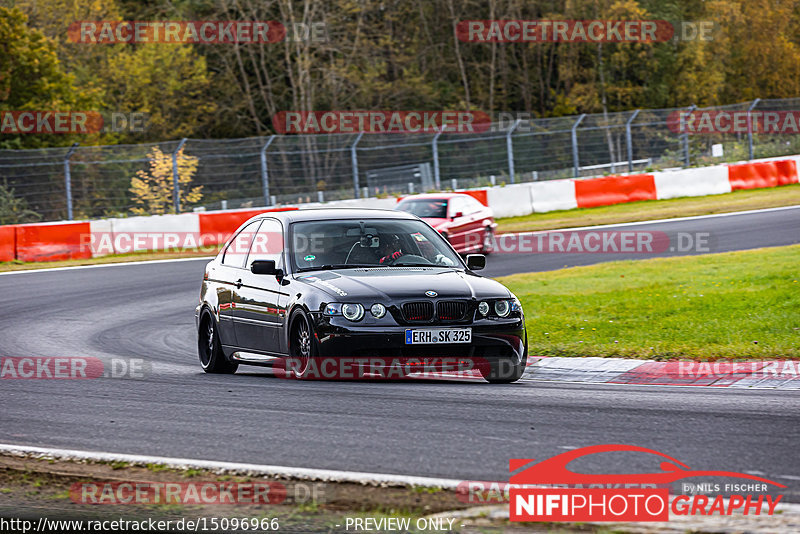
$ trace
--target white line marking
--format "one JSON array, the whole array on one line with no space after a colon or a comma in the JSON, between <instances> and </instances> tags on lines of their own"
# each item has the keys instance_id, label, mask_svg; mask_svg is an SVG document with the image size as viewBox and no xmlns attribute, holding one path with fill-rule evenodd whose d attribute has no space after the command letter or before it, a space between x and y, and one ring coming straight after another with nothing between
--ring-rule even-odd
<instances>
[{"instance_id":1,"label":"white line marking","mask_svg":"<svg viewBox=\"0 0 800 534\"><path fill-rule=\"evenodd\" d=\"M764 392L768 391L783 392L796 392L798 389L756 386L740 387L685 384L643 384L612 382L586 381L580 381L565 379L554 379L536 378L524 376L518 382L533 382L541 384L555 384L594 385L618 387L671 388L690 388L701 389L705 392L712 391L738 393L748 391L753 391Z\"/></svg>"},{"instance_id":2,"label":"white line marking","mask_svg":"<svg viewBox=\"0 0 800 534\"><path fill-rule=\"evenodd\" d=\"M16 271L0 272L0 276L5 275L21 274L41 272L47 272L73 270L106 267L125 266L153 264L175 262L197 261L201 260L210 261L215 256L201 256L203 257L180 258L123 262L85 265L45 268L36 268Z\"/></svg>"},{"instance_id":3,"label":"white line marking","mask_svg":"<svg viewBox=\"0 0 800 534\"><path fill-rule=\"evenodd\" d=\"M350 482L363 484L401 486L418 486L455 489L461 481L453 479L347 471L251 464L191 459L86 451L5 444L0 444L0 453L16 456L32 456L68 460L82 460L106 462L125 462L136 465L157 464L176 469L204 469L219 473L227 472L254 475L291 477L296 479L338 482Z\"/></svg>"},{"instance_id":4,"label":"white line marking","mask_svg":"<svg viewBox=\"0 0 800 534\"><path fill-rule=\"evenodd\" d=\"M572 231L633 226L695 220L723 217L735 216L795 209L800 209L800 205L789 206L732 212L694 216L641 221L624 223L617 223L604 225L600 225L577 227L565 227L556 229L522 232L502 234L497 235L532 235L541 233L556 232L566 230Z\"/></svg>"}]
</instances>

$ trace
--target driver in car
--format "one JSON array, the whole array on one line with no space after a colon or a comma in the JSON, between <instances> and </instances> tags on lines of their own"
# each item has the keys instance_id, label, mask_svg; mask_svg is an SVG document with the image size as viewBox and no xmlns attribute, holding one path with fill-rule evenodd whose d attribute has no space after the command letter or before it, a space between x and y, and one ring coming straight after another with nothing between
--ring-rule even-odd
<instances>
[{"instance_id":1,"label":"driver in car","mask_svg":"<svg viewBox=\"0 0 800 534\"><path fill-rule=\"evenodd\" d=\"M393 261L404 255L401 249L400 237L395 234L391 234L391 235L381 239L381 244L380 253L382 256L378 263L382 264Z\"/></svg>"}]
</instances>

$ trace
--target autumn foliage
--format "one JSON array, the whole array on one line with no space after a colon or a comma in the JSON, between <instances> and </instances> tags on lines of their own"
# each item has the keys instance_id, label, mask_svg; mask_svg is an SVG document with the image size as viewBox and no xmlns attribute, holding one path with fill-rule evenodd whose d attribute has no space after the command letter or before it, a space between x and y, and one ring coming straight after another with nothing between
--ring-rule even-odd
<instances>
[{"instance_id":1,"label":"autumn foliage","mask_svg":"<svg viewBox=\"0 0 800 534\"><path fill-rule=\"evenodd\" d=\"M173 196L174 192L173 162L171 154L162 152L158 147L153 147L149 153L149 165L147 170L139 170L131 180L130 191L137 206L132 208L132 212L138 215L158 215L172 212L174 208ZM185 204L199 202L202 197L202 186L191 186L192 178L197 170L198 158L184 154L182 147L176 157L178 174L180 205L182 210Z\"/></svg>"}]
</instances>

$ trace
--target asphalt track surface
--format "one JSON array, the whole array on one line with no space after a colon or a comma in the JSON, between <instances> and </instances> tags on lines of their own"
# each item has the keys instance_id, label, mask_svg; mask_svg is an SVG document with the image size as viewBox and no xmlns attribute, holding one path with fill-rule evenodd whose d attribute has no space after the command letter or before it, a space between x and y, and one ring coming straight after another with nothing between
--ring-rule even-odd
<instances>
[{"instance_id":1,"label":"asphalt track surface","mask_svg":"<svg viewBox=\"0 0 800 534\"><path fill-rule=\"evenodd\" d=\"M695 468L757 473L787 485L786 500L800 502L800 394L789 391L630 386L529 382L495 387L479 380L388 382L301 382L276 378L259 368L243 367L233 376L205 375L197 362L193 313L205 261L197 260L0 275L4 305L0 311L0 356L89 356L101 358L141 358L147 362L144 379L48 380L0 380L0 443L326 469L427 476L469 480L507 480L509 458L547 458L571 448L608 443L637 445L659 450ZM800 236L800 208L701 220L660 223L648 229L716 232L716 251L797 243ZM586 257L504 255L491 257L487 274L495 275L618 259L597 254ZM613 453L597 464L584 463L586 471L624 472L657 470L657 460Z\"/></svg>"}]
</instances>

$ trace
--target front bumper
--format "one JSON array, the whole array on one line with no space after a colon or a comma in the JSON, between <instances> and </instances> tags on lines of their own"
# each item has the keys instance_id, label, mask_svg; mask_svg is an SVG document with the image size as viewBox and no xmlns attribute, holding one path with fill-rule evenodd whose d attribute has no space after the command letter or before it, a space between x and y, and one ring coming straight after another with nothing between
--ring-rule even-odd
<instances>
[{"instance_id":1,"label":"front bumper","mask_svg":"<svg viewBox=\"0 0 800 534\"><path fill-rule=\"evenodd\" d=\"M319 356L323 358L369 358L374 357L412 359L447 358L468 358L475 362L491 362L501 360L515 364L523 363L527 357L526 344L527 340L523 317L503 320L487 320L470 324L402 326L371 325L367 326L349 322L341 317L326 317L321 314L313 314L314 329L318 344ZM472 341L468 344L405 345L406 329L447 328L472 328Z\"/></svg>"}]
</instances>

